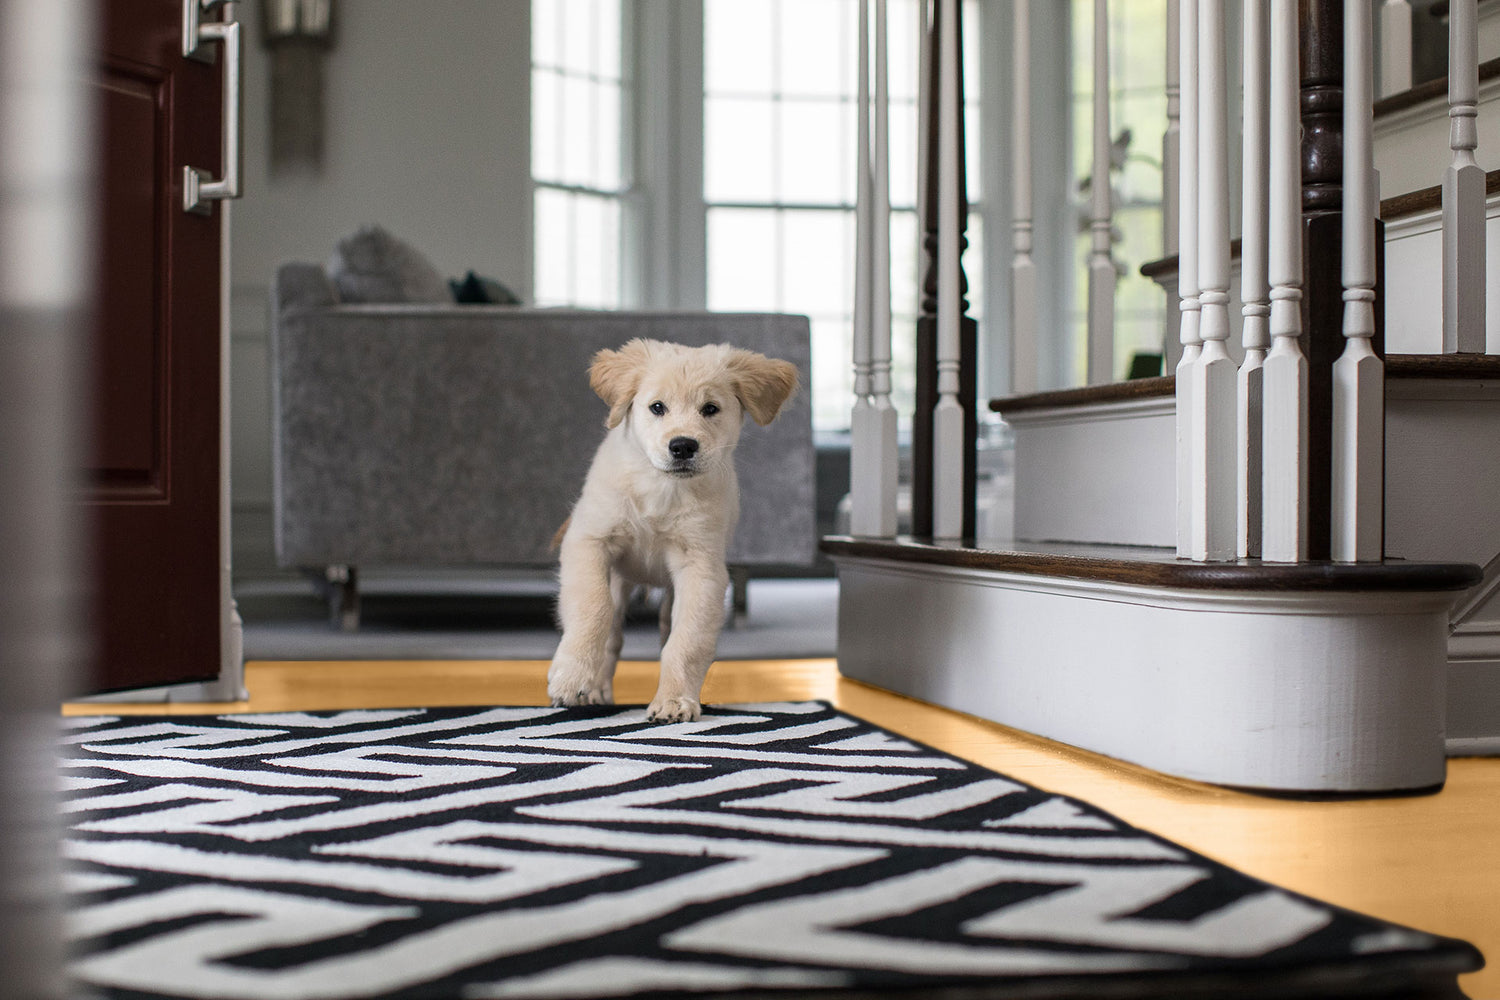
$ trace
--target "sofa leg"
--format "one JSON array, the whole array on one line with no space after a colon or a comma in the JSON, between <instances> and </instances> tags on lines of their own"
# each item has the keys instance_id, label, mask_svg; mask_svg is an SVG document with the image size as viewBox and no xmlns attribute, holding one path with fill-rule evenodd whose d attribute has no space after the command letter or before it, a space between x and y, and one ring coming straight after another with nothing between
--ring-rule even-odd
<instances>
[{"instance_id":1,"label":"sofa leg","mask_svg":"<svg viewBox=\"0 0 1500 1000\"><path fill-rule=\"evenodd\" d=\"M329 606L331 626L346 632L353 632L359 629L360 605L357 568L352 565L331 565L326 568L326 596Z\"/></svg>"},{"instance_id":2,"label":"sofa leg","mask_svg":"<svg viewBox=\"0 0 1500 1000\"><path fill-rule=\"evenodd\" d=\"M747 567L729 567L732 592L732 628L742 628L747 624L748 614L748 594L749 572Z\"/></svg>"}]
</instances>

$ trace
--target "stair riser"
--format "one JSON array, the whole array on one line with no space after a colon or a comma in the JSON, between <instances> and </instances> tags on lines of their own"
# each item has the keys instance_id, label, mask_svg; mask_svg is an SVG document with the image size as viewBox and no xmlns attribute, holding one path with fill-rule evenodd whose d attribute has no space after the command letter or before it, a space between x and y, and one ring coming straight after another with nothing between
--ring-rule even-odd
<instances>
[{"instance_id":1,"label":"stair riser","mask_svg":"<svg viewBox=\"0 0 1500 1000\"><path fill-rule=\"evenodd\" d=\"M840 558L840 670L852 678L1181 777L1230 785L1289 791L1370 792L1433 787L1444 777L1445 671L1448 610L1453 594L1397 594L1189 592L863 559Z\"/></svg>"}]
</instances>

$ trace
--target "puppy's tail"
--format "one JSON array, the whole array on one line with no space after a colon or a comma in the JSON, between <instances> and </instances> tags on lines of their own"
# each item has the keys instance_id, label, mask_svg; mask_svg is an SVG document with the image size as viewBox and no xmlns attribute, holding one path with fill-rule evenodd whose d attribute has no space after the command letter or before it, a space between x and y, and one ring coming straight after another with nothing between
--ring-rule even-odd
<instances>
[{"instance_id":1,"label":"puppy's tail","mask_svg":"<svg viewBox=\"0 0 1500 1000\"><path fill-rule=\"evenodd\" d=\"M571 516L562 523L555 533L552 539L548 550L553 553L558 552L571 521Z\"/></svg>"}]
</instances>

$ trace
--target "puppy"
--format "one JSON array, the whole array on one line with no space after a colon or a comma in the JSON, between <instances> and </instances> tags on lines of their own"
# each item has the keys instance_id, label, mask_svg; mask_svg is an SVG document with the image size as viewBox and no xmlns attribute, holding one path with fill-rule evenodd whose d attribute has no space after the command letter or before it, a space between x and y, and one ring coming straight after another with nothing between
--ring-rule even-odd
<instances>
[{"instance_id":1,"label":"puppy","mask_svg":"<svg viewBox=\"0 0 1500 1000\"><path fill-rule=\"evenodd\" d=\"M609 405L608 432L596 453L576 505L561 532L558 616L563 635L548 672L548 694L554 706L613 703L613 677L622 643L626 605L635 584L663 588L661 669L658 689L646 712L655 721L688 721L700 717L700 688L714 657L722 622L728 576L724 555L738 518L738 488L733 456L745 412L761 426L771 422L798 385L795 365L724 344L696 348L636 338L619 349L598 351L590 368L590 386Z\"/></svg>"}]
</instances>

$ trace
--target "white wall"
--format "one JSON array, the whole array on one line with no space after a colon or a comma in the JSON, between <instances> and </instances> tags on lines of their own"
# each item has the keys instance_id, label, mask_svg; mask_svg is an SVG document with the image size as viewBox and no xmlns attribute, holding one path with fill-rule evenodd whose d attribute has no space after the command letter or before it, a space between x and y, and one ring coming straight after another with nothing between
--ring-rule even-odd
<instances>
[{"instance_id":1,"label":"white wall","mask_svg":"<svg viewBox=\"0 0 1500 1000\"><path fill-rule=\"evenodd\" d=\"M526 295L530 287L529 109L529 0L338 0L335 45L325 61L325 163L318 176L269 177L269 60L260 43L259 9L249 4L240 6L248 31L245 66L245 195L233 209L232 366L232 496L237 508L265 507L270 499L269 414L266 331L269 284L276 266L288 260L325 261L339 239L366 224L379 224L427 254L441 273L456 278L472 268Z\"/></svg>"}]
</instances>

